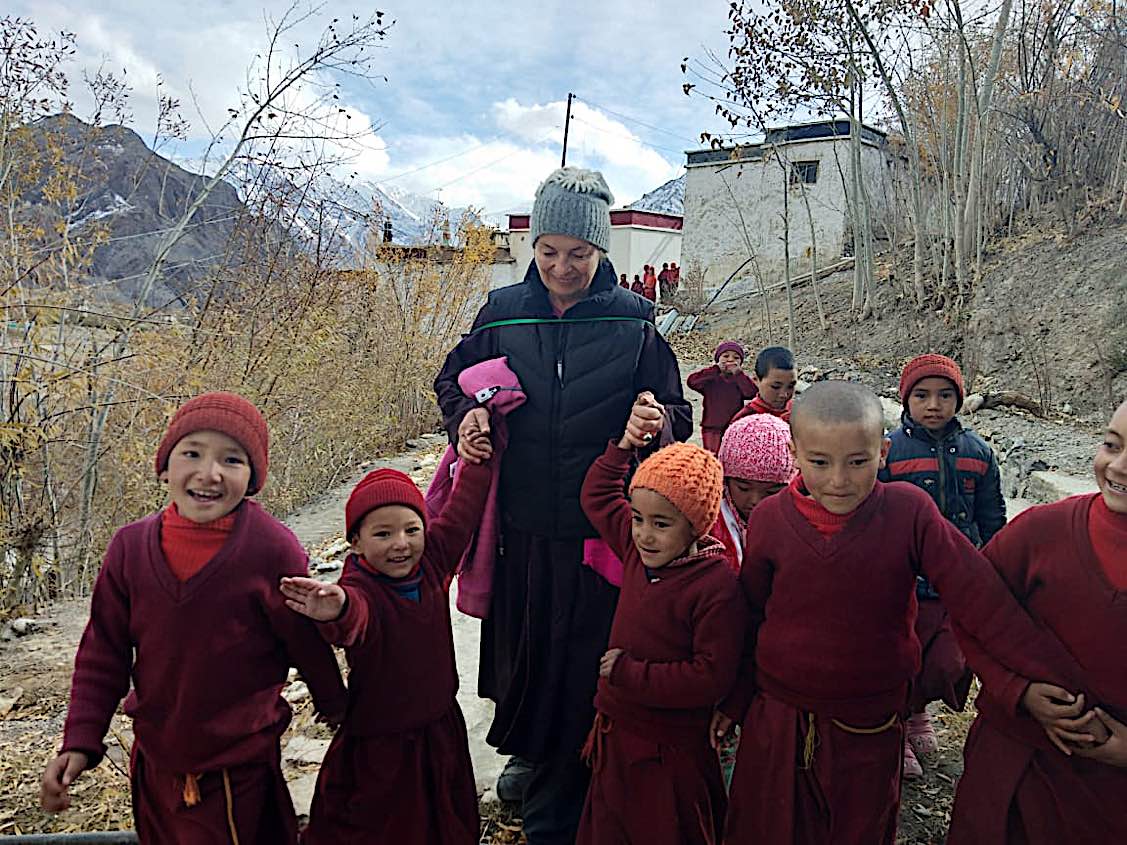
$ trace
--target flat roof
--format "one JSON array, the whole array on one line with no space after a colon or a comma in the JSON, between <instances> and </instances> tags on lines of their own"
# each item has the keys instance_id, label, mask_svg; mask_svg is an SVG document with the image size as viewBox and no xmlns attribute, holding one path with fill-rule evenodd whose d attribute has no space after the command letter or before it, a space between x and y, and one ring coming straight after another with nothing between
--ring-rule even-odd
<instances>
[{"instance_id":1,"label":"flat roof","mask_svg":"<svg viewBox=\"0 0 1127 845\"><path fill-rule=\"evenodd\" d=\"M683 216L631 209L620 209L610 211L611 223L612 227L637 226L641 227L676 230L681 230L683 225ZM530 229L530 214L509 214L509 231L526 231Z\"/></svg>"},{"instance_id":2,"label":"flat roof","mask_svg":"<svg viewBox=\"0 0 1127 845\"><path fill-rule=\"evenodd\" d=\"M843 140L849 138L851 124L847 118L840 119L819 121L769 129L762 141L753 144L725 146L686 151L687 166L736 161L757 161L764 157L766 149L779 144L818 140ZM887 134L876 128L863 124L861 130L862 142L881 147L887 143Z\"/></svg>"}]
</instances>

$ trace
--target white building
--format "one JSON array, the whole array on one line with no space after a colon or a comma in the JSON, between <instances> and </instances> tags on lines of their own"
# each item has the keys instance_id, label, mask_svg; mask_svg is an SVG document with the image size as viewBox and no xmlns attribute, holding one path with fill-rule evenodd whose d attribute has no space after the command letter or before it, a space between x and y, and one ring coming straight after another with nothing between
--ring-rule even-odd
<instances>
[{"instance_id":1,"label":"white building","mask_svg":"<svg viewBox=\"0 0 1127 845\"><path fill-rule=\"evenodd\" d=\"M641 277L644 265L650 265L660 271L664 263L681 262L682 220L680 216L639 210L622 209L611 211L611 236L608 256L619 274L625 273L630 282L635 274ZM509 215L508 248L514 262L511 268L514 276L509 283L521 282L533 256L530 234L530 216L526 214ZM495 282L499 275L495 270L494 276Z\"/></svg>"},{"instance_id":2,"label":"white building","mask_svg":"<svg viewBox=\"0 0 1127 845\"><path fill-rule=\"evenodd\" d=\"M770 129L762 143L687 152L682 263L687 273L698 267L706 272L705 285L718 286L732 276L738 279L758 273L766 284L781 279L784 253L784 207L787 213L789 249L793 274L809 270L812 229L817 246L819 266L823 267L852 252L851 218L845 186L850 181L849 122L843 119ZM885 134L865 125L862 132L862 172L874 219L874 238L892 238L895 206L893 184L898 158L890 153Z\"/></svg>"}]
</instances>

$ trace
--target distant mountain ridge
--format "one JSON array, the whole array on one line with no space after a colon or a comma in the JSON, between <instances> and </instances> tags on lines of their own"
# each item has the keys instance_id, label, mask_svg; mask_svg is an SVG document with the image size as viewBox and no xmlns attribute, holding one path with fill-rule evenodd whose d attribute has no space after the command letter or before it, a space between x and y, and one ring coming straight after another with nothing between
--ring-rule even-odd
<instances>
[{"instance_id":1,"label":"distant mountain ridge","mask_svg":"<svg viewBox=\"0 0 1127 845\"><path fill-rule=\"evenodd\" d=\"M629 209L683 216L684 206L685 173L667 182L651 191L644 194L641 198L625 207Z\"/></svg>"}]
</instances>

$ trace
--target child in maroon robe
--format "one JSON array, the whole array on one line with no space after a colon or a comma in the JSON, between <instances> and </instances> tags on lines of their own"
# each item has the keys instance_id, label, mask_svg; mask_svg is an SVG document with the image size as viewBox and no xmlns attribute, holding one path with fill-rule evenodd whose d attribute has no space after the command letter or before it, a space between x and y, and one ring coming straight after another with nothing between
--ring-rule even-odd
<instances>
[{"instance_id":1,"label":"child in maroon robe","mask_svg":"<svg viewBox=\"0 0 1127 845\"><path fill-rule=\"evenodd\" d=\"M131 779L135 826L141 843L295 843L297 838L296 816L281 772L279 740L292 714L281 694L291 664L301 670L320 713L329 721L342 719L347 699L334 656L313 625L288 611L276 589L281 577L307 573L307 555L292 533L248 498L266 482L269 437L265 420L249 401L230 393L208 393L188 401L174 416L156 454L156 473L168 484L171 503L165 510L120 529L111 541L94 588L89 621L78 649L62 749L45 771L40 795L43 808L57 812L69 805L68 787L105 755L104 737L121 698L134 727Z\"/></svg>"},{"instance_id":2,"label":"child in maroon robe","mask_svg":"<svg viewBox=\"0 0 1127 845\"><path fill-rule=\"evenodd\" d=\"M718 453L723 435L733 415L743 407L744 401L755 397L757 392L754 382L741 370L746 355L743 347L736 341L724 341L717 346L714 352L714 364L690 374L687 379L688 387L703 396L703 414L701 424L701 434L704 447L714 454Z\"/></svg>"},{"instance_id":3,"label":"child in maroon robe","mask_svg":"<svg viewBox=\"0 0 1127 845\"><path fill-rule=\"evenodd\" d=\"M643 393L634 407L622 440L610 444L589 470L580 496L585 512L602 537L624 564L624 578L607 650L602 659L595 703L597 715L585 752L594 769L576 841L582 845L695 845L720 841L726 801L717 755L709 742L708 727L713 706L730 690L739 662L746 613L735 578L724 563L722 546L706 534L717 518L723 481L721 466L710 453L692 444L676 443L660 450L640 464L630 483L630 499L622 493L632 466L632 449L644 447L661 428L662 412L650 393Z\"/></svg>"},{"instance_id":4,"label":"child in maroon robe","mask_svg":"<svg viewBox=\"0 0 1127 845\"><path fill-rule=\"evenodd\" d=\"M1127 843L1127 635L1127 405L1125 401L1111 418L1093 465L1100 492L1071 498L1025 511L996 535L984 551L1018 600L1042 626L1060 640L1075 662L1061 669L1076 675L1079 685L1063 690L1037 683L1000 665L973 642L964 641L967 656L984 683L975 703L979 711L964 748L965 772L959 782L948 841L952 845L1020 843Z\"/></svg>"},{"instance_id":5,"label":"child in maroon robe","mask_svg":"<svg viewBox=\"0 0 1127 845\"><path fill-rule=\"evenodd\" d=\"M756 414L769 414L788 421L797 384L797 376L795 360L792 352L784 347L766 347L758 353L755 363L753 381L758 394L731 418L731 422Z\"/></svg>"},{"instance_id":6,"label":"child in maroon robe","mask_svg":"<svg viewBox=\"0 0 1127 845\"><path fill-rule=\"evenodd\" d=\"M725 432L718 456L724 471L724 492L719 516L710 534L724 544L726 558L732 571L738 573L742 563L747 523L754 508L767 497L784 490L794 476L794 458L790 451L790 430L787 424L775 416L760 414L737 421Z\"/></svg>"},{"instance_id":7,"label":"child in maroon robe","mask_svg":"<svg viewBox=\"0 0 1127 845\"><path fill-rule=\"evenodd\" d=\"M842 380L816 383L795 403L791 424L796 463L801 473L787 491L759 503L750 518L740 579L752 613L744 664L732 695L721 705L712 727L717 736L725 736L733 721L742 723L725 843L816 843L820 845L892 845L895 841L904 730L910 683L919 669L920 645L914 633L916 575L923 573L941 591L950 614L1001 663L1032 678L1064 679L1050 670L1059 653L1020 607L978 551L942 517L927 494L912 485L878 483L876 474L887 453L880 402L869 389Z\"/></svg>"},{"instance_id":8,"label":"child in maroon robe","mask_svg":"<svg viewBox=\"0 0 1127 845\"><path fill-rule=\"evenodd\" d=\"M477 797L464 720L455 698L458 686L447 586L481 520L491 475L488 463L466 463L441 514L428 522L422 494L408 476L391 469L371 471L353 490L346 507L346 534L353 547L337 585L305 578L283 580L282 589L292 609L319 621L323 637L345 649L350 667L348 712L323 761L311 809L310 823L301 841L306 845L393 843L397 845L475 845L479 840ZM491 452L488 435L482 435L477 444Z\"/></svg>"},{"instance_id":9,"label":"child in maroon robe","mask_svg":"<svg viewBox=\"0 0 1127 845\"><path fill-rule=\"evenodd\" d=\"M943 355L927 354L914 357L903 369L898 390L903 406L901 426L890 433L891 444L886 465L877 477L882 481L904 481L920 487L932 497L942 514L978 548L985 544L1007 521L998 465L991 447L958 419L965 391L961 370L955 361ZM917 579L918 614L915 629L923 651L921 669L912 686L911 715L907 721L904 754L904 778L915 779L924 776L920 757L938 751L939 745L926 706L929 702L942 700L948 707L962 712L968 695L972 677L938 593L923 577Z\"/></svg>"}]
</instances>

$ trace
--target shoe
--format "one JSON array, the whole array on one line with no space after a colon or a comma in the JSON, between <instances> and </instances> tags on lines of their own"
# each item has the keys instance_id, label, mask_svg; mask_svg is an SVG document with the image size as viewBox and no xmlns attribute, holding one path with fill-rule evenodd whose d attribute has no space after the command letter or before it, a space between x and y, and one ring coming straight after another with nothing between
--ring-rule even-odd
<instances>
[{"instance_id":1,"label":"shoe","mask_svg":"<svg viewBox=\"0 0 1127 845\"><path fill-rule=\"evenodd\" d=\"M507 762L497 781L496 788L496 793L499 799L506 802L517 803L523 801L525 789L534 771L534 765L530 762L514 755Z\"/></svg>"},{"instance_id":2,"label":"shoe","mask_svg":"<svg viewBox=\"0 0 1127 845\"><path fill-rule=\"evenodd\" d=\"M939 749L938 739L928 713L913 714L908 720L906 727L906 738L912 749L916 755L923 756L936 753Z\"/></svg>"},{"instance_id":3,"label":"shoe","mask_svg":"<svg viewBox=\"0 0 1127 845\"><path fill-rule=\"evenodd\" d=\"M911 746L906 740L903 747L903 778L906 780L917 780L922 778L924 774L922 767Z\"/></svg>"}]
</instances>

